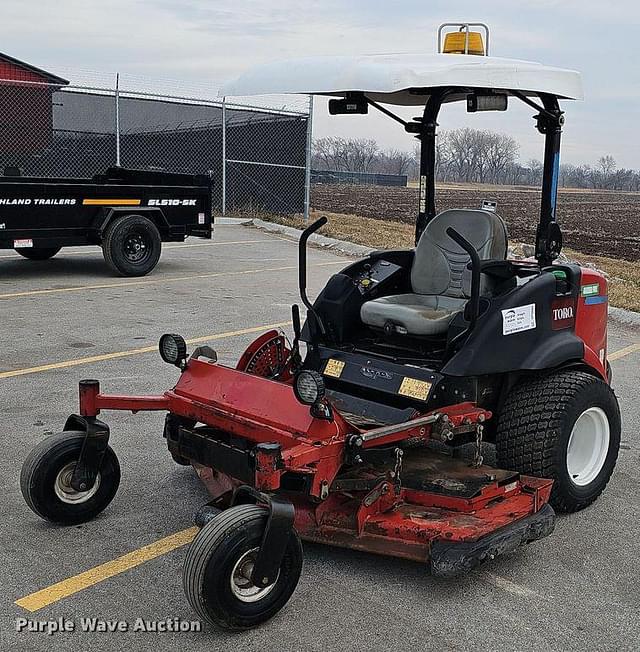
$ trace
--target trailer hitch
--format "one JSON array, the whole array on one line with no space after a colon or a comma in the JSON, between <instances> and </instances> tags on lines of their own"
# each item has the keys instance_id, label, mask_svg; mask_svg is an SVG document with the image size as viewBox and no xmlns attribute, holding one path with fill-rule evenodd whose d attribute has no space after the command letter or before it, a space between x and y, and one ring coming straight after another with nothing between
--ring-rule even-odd
<instances>
[{"instance_id":1,"label":"trailer hitch","mask_svg":"<svg viewBox=\"0 0 640 652\"><path fill-rule=\"evenodd\" d=\"M256 560L252 571L251 580L255 586L263 588L272 584L277 580L280 567L293 526L295 514L295 510L293 504L281 496L264 494L247 485L241 485L235 490L231 499L231 506L246 504L262 505L267 508L269 514Z\"/></svg>"}]
</instances>

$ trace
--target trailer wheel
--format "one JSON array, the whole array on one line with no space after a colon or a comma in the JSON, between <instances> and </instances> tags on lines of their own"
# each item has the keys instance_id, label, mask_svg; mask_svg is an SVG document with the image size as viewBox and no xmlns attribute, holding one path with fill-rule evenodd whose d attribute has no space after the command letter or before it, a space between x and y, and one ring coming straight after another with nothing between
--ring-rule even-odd
<instances>
[{"instance_id":1,"label":"trailer wheel","mask_svg":"<svg viewBox=\"0 0 640 652\"><path fill-rule=\"evenodd\" d=\"M26 259L37 261L42 261L47 260L55 256L61 249L61 247L40 247L36 248L16 248L15 251Z\"/></svg>"},{"instance_id":2,"label":"trailer wheel","mask_svg":"<svg viewBox=\"0 0 640 652\"><path fill-rule=\"evenodd\" d=\"M260 545L267 518L267 510L254 505L241 505L225 510L207 523L197 534L188 551L183 570L183 587L189 603L201 618L221 628L229 630L242 630L257 626L274 616L287 602L296 588L302 570L302 547L297 533L292 530L276 581L263 589L251 583L250 576Z\"/></svg>"},{"instance_id":3,"label":"trailer wheel","mask_svg":"<svg viewBox=\"0 0 640 652\"><path fill-rule=\"evenodd\" d=\"M75 524L90 520L106 508L115 496L120 480L120 469L117 457L111 447L107 447L99 473L93 486L84 491L78 492L71 487L70 481L81 450L85 435L81 432L73 432L69 431L50 436L38 444L30 453L23 464L20 479L20 485L23 496L28 506L41 518L60 524Z\"/></svg>"},{"instance_id":4,"label":"trailer wheel","mask_svg":"<svg viewBox=\"0 0 640 652\"><path fill-rule=\"evenodd\" d=\"M161 239L158 229L149 218L138 215L127 215L115 219L106 229L102 244L103 254L106 262L117 274L124 276L144 276L153 270L159 260L161 252Z\"/></svg>"},{"instance_id":5,"label":"trailer wheel","mask_svg":"<svg viewBox=\"0 0 640 652\"><path fill-rule=\"evenodd\" d=\"M616 397L607 383L587 373L576 371L562 371L546 377L526 380L513 388L499 417L496 438L496 454L499 467L518 471L522 473L554 480L550 502L559 512L575 512L594 502L607 485L613 471L619 451L621 428L620 412Z\"/></svg>"}]
</instances>

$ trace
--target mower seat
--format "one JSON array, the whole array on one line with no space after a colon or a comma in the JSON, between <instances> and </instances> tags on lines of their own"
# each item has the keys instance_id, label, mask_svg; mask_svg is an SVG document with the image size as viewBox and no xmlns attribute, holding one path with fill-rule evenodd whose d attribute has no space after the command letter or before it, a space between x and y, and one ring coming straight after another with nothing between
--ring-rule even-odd
<instances>
[{"instance_id":1,"label":"mower seat","mask_svg":"<svg viewBox=\"0 0 640 652\"><path fill-rule=\"evenodd\" d=\"M366 325L376 328L384 328L388 323L404 328L408 335L423 336L439 335L447 332L448 327L455 315L463 309L469 297L471 272L466 269L470 259L469 255L446 234L446 228L452 227L465 237L476 249L481 260L492 259L505 260L507 251L507 231L503 220L494 212L477 209L453 209L442 212L430 221L423 233L416 248L410 279L413 293L388 296L365 302L361 308L360 317ZM481 280L481 294L487 294L489 280L483 276Z\"/></svg>"}]
</instances>

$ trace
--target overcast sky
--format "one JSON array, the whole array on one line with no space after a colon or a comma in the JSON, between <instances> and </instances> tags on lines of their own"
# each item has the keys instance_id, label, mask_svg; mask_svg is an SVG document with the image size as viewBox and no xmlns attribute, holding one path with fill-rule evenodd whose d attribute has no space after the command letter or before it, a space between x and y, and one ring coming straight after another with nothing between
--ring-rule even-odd
<instances>
[{"instance_id":1,"label":"overcast sky","mask_svg":"<svg viewBox=\"0 0 640 652\"><path fill-rule=\"evenodd\" d=\"M571 163L594 162L603 154L612 154L621 166L640 168L640 56L639 52L640 4L631 0L538 0L534 3L505 0L414 1L338 0L105 0L29 0L25 2L3 2L0 51L73 79L72 70L88 70L106 74L116 71L140 76L185 80L191 87L214 88L251 65L288 57L343 53L435 52L438 23L457 19L480 20L491 25L492 55L533 60L583 72L586 102L564 102L567 113L563 159ZM531 109L513 104L509 114L469 116L459 107L447 107L441 115L442 129L464 125L508 131L520 141L522 160L542 156L542 142L532 126ZM383 147L413 148L412 140L400 127L383 117L327 117L324 101L318 101L315 114L314 135L350 135L376 138Z\"/></svg>"}]
</instances>

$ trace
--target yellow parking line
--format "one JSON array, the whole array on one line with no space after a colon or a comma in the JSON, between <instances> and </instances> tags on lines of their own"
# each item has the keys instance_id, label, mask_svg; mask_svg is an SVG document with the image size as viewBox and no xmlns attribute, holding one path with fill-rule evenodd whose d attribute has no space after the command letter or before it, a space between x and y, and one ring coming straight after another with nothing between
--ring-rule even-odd
<instances>
[{"instance_id":1,"label":"yellow parking line","mask_svg":"<svg viewBox=\"0 0 640 652\"><path fill-rule=\"evenodd\" d=\"M201 243L167 245L163 245L162 251L182 248L215 246L260 243L272 242L274 240L268 239L264 239L260 240L221 241ZM85 255L98 253L102 254L99 249L94 249L79 251L64 251L62 255L64 256L77 255ZM0 256L0 259L22 259L23 257L16 253L17 254L4 255Z\"/></svg>"},{"instance_id":2,"label":"yellow parking line","mask_svg":"<svg viewBox=\"0 0 640 652\"><path fill-rule=\"evenodd\" d=\"M198 531L198 527L192 527L187 529L177 532L122 556L40 590L15 601L16 604L31 612L33 612L103 581L127 571L155 558L170 552L191 542Z\"/></svg>"},{"instance_id":3,"label":"yellow parking line","mask_svg":"<svg viewBox=\"0 0 640 652\"><path fill-rule=\"evenodd\" d=\"M147 278L134 281L126 281L79 286L73 286L65 288L53 288L0 294L0 300L42 295L77 292L83 291L123 287L152 285L200 279L263 273L267 272L282 271L297 269L297 266L283 266L279 267L258 269L244 270L232 272L218 272L203 274L193 274L188 276ZM333 262L312 264L311 267L319 267L339 264L344 265L344 261L335 261Z\"/></svg>"},{"instance_id":4,"label":"yellow parking line","mask_svg":"<svg viewBox=\"0 0 640 652\"><path fill-rule=\"evenodd\" d=\"M146 347L69 360L38 366L3 372L0 373L0 379L10 378L25 375L39 373L59 369L95 363L113 359L137 355L157 351L157 345ZM263 325L199 337L186 340L188 344L196 344L258 332L291 325L291 322L279 322L279 323Z\"/></svg>"},{"instance_id":5,"label":"yellow parking line","mask_svg":"<svg viewBox=\"0 0 640 652\"><path fill-rule=\"evenodd\" d=\"M636 343L628 346L618 350L608 355L608 360L613 361L617 360L640 350L640 342Z\"/></svg>"}]
</instances>

